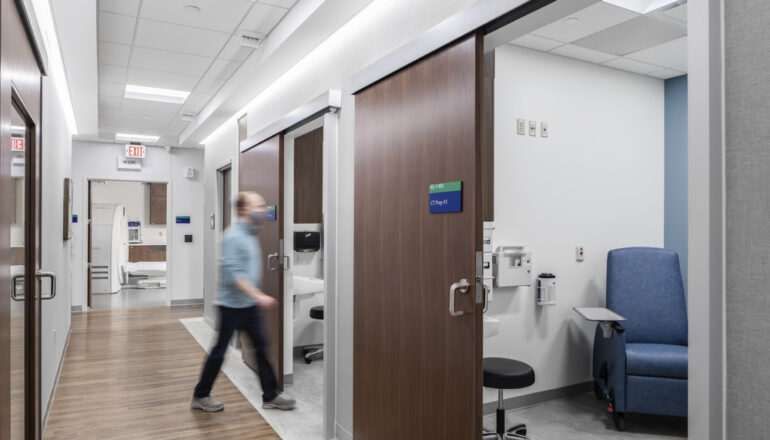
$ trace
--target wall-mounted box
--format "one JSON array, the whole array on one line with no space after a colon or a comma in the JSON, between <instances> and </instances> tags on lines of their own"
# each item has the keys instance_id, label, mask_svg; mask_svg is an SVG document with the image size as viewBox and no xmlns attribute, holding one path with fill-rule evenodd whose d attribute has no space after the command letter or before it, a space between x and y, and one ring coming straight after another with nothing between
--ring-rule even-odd
<instances>
[{"instance_id":1,"label":"wall-mounted box","mask_svg":"<svg viewBox=\"0 0 770 440\"><path fill-rule=\"evenodd\" d=\"M498 287L527 286L532 285L532 254L526 251L524 246L502 246L497 248L493 256L493 264L495 281Z\"/></svg>"}]
</instances>

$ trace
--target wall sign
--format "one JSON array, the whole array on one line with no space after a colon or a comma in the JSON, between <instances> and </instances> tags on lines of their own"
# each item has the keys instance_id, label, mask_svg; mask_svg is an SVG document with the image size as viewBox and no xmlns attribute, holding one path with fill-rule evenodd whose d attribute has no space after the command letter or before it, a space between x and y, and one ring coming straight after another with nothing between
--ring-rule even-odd
<instances>
[{"instance_id":1,"label":"wall sign","mask_svg":"<svg viewBox=\"0 0 770 440\"><path fill-rule=\"evenodd\" d=\"M189 224L191 223L190 216L176 216L176 223L179 224Z\"/></svg>"},{"instance_id":2,"label":"wall sign","mask_svg":"<svg viewBox=\"0 0 770 440\"><path fill-rule=\"evenodd\" d=\"M462 181L449 182L433 184L429 185L429 207L430 213L439 213L462 212Z\"/></svg>"},{"instance_id":3,"label":"wall sign","mask_svg":"<svg viewBox=\"0 0 770 440\"><path fill-rule=\"evenodd\" d=\"M131 158L127 158L119 154L118 153L117 158L118 165L117 166L119 170L141 170L142 164L140 159Z\"/></svg>"},{"instance_id":4,"label":"wall sign","mask_svg":"<svg viewBox=\"0 0 770 440\"><path fill-rule=\"evenodd\" d=\"M23 152L25 149L24 142L24 138L22 137L12 137L11 151Z\"/></svg>"},{"instance_id":5,"label":"wall sign","mask_svg":"<svg viewBox=\"0 0 770 440\"><path fill-rule=\"evenodd\" d=\"M277 217L276 216L276 205L271 205L267 207L267 221L271 221L272 222L276 221Z\"/></svg>"},{"instance_id":6,"label":"wall sign","mask_svg":"<svg viewBox=\"0 0 770 440\"><path fill-rule=\"evenodd\" d=\"M140 224L142 224L138 221L129 221L128 223L128 227L140 227Z\"/></svg>"},{"instance_id":7,"label":"wall sign","mask_svg":"<svg viewBox=\"0 0 770 440\"><path fill-rule=\"evenodd\" d=\"M78 223L78 215L72 215L72 222L74 223Z\"/></svg>"},{"instance_id":8,"label":"wall sign","mask_svg":"<svg viewBox=\"0 0 770 440\"><path fill-rule=\"evenodd\" d=\"M127 144L125 147L125 157L128 158L142 159L145 158L145 147L141 145L137 145Z\"/></svg>"}]
</instances>

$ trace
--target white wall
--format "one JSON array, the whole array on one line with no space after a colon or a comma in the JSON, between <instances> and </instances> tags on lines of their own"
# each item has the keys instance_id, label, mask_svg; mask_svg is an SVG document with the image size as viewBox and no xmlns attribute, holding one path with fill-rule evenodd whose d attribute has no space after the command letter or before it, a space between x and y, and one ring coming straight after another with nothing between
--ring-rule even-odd
<instances>
[{"instance_id":1,"label":"white wall","mask_svg":"<svg viewBox=\"0 0 770 440\"><path fill-rule=\"evenodd\" d=\"M577 317L572 306L603 306L605 297L606 255L610 249L629 246L663 246L664 214L664 81L540 52L507 45L496 50L495 109L495 246L525 243L533 255L533 273L551 272L557 275L557 302L555 306L542 307L535 305L535 287L496 288L487 314L500 319L500 334L485 340L484 355L519 359L532 365L536 372L536 384L524 390L506 392L506 397L559 388L591 380L591 360L594 326ZM517 118L547 123L550 132L547 138L516 135ZM585 246L585 262L576 262L575 245ZM495 390L485 390L485 403L496 400Z\"/></svg>"},{"instance_id":2,"label":"white wall","mask_svg":"<svg viewBox=\"0 0 770 440\"><path fill-rule=\"evenodd\" d=\"M73 142L72 170L75 194L74 198L73 213L78 215L80 220L75 226L73 232L73 292L72 305L77 307L87 303L86 282L87 232L87 183L88 179L154 182L168 182L169 208L167 212L167 256L169 263L169 298L171 302L203 298L203 245L202 240L204 224L208 225L208 219L204 219L200 201L203 196L203 185L200 175L203 165L203 154L201 150L176 148L168 150L162 147L149 147L141 170L117 170L117 156L124 152L124 145L86 142ZM197 177L191 180L184 177L184 171L188 166L198 170ZM191 216L191 225L175 224L175 216ZM192 244L184 243L184 235L190 233L194 235Z\"/></svg>"},{"instance_id":3,"label":"white wall","mask_svg":"<svg viewBox=\"0 0 770 440\"><path fill-rule=\"evenodd\" d=\"M149 245L166 245L166 225L151 225L149 221L150 187L149 183L122 181L100 181L92 183L92 203L120 204L125 205L126 209L126 217L128 222L137 221L141 222L142 238L142 243Z\"/></svg>"},{"instance_id":4,"label":"white wall","mask_svg":"<svg viewBox=\"0 0 770 440\"><path fill-rule=\"evenodd\" d=\"M353 252L354 102L349 81L352 75L469 5L477 2L473 0L426 0L418 2L407 0L377 0L368 6L254 99L247 109L248 133L252 134L329 89L342 90L343 104L340 113L339 140L339 161L336 165L339 191L335 198L339 200L338 212L334 214L339 218L336 248L339 253L338 261L337 354L336 390L337 394L337 436L343 439L352 438L353 312ZM209 183L216 183L216 167L228 158L237 158L238 150L236 123L232 121L225 124L206 140L206 214L212 213L216 206L216 191ZM206 285L215 287L216 267L207 268ZM211 233L207 238L206 255L215 251L216 237ZM213 308L206 307L207 317L214 318ZM215 293L205 299L209 305ZM238 171L237 166L233 168L236 181ZM233 191L238 192L235 184Z\"/></svg>"},{"instance_id":5,"label":"white wall","mask_svg":"<svg viewBox=\"0 0 770 440\"><path fill-rule=\"evenodd\" d=\"M41 411L46 411L53 389L59 365L62 358L70 328L71 316L70 310L72 286L71 279L71 251L73 240L63 240L63 185L64 179L71 176L71 135L65 119L61 117L62 106L52 80L48 77L43 77L42 149L41 216L41 269L54 272L57 277L57 293L54 299L42 302L41 321Z\"/></svg>"}]
</instances>

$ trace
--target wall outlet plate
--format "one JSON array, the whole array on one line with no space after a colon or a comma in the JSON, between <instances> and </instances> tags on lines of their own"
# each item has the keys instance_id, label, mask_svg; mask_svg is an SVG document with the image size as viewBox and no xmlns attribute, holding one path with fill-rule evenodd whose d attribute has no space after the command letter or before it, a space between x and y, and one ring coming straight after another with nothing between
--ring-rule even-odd
<instances>
[{"instance_id":1,"label":"wall outlet plate","mask_svg":"<svg viewBox=\"0 0 770 440\"><path fill-rule=\"evenodd\" d=\"M517 134L520 135L525 135L526 133L526 121L523 119L517 119Z\"/></svg>"},{"instance_id":2,"label":"wall outlet plate","mask_svg":"<svg viewBox=\"0 0 770 440\"><path fill-rule=\"evenodd\" d=\"M537 125L536 121L529 121L529 135L532 136L536 136L537 134Z\"/></svg>"},{"instance_id":3,"label":"wall outlet plate","mask_svg":"<svg viewBox=\"0 0 770 440\"><path fill-rule=\"evenodd\" d=\"M541 130L540 131L540 136L544 138L548 137L548 123L546 122L541 122L540 125Z\"/></svg>"}]
</instances>

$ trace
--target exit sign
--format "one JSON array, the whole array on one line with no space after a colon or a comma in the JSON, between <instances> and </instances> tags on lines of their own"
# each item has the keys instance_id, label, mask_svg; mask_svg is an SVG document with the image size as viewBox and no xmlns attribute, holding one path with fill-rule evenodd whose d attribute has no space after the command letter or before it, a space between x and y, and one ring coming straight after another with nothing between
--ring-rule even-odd
<instances>
[{"instance_id":1,"label":"exit sign","mask_svg":"<svg viewBox=\"0 0 770 440\"><path fill-rule=\"evenodd\" d=\"M145 147L141 145L136 145L128 144L125 148L125 157L128 158L142 159L145 158Z\"/></svg>"},{"instance_id":2,"label":"exit sign","mask_svg":"<svg viewBox=\"0 0 770 440\"><path fill-rule=\"evenodd\" d=\"M24 138L22 137L12 137L12 140L11 151L17 151L22 152L25 150L24 143Z\"/></svg>"}]
</instances>

